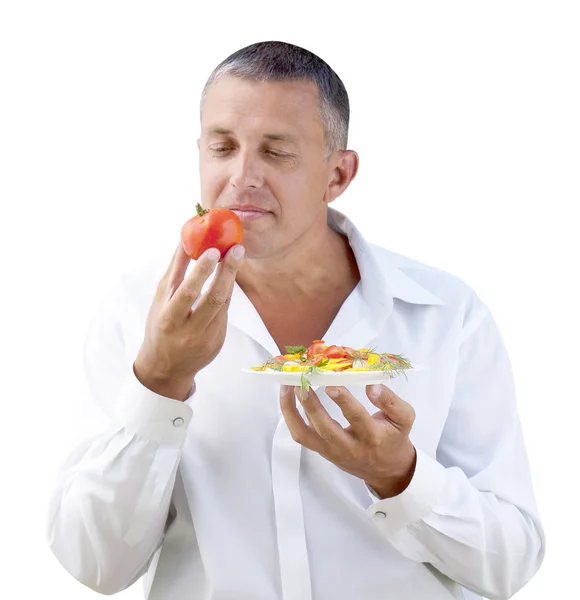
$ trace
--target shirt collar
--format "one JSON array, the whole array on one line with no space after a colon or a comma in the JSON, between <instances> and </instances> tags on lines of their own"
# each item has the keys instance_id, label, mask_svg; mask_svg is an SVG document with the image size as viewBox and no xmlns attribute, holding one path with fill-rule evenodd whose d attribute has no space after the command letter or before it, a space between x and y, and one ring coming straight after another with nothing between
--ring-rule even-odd
<instances>
[{"instance_id":1,"label":"shirt collar","mask_svg":"<svg viewBox=\"0 0 580 600\"><path fill-rule=\"evenodd\" d=\"M361 285L363 297L373 312L385 317L391 312L394 298L413 304L438 305L444 304L442 300L403 272L396 264L390 252L383 248L370 244L347 216L335 209L328 207L328 223L330 227L346 236L355 256L361 277Z\"/></svg>"}]
</instances>

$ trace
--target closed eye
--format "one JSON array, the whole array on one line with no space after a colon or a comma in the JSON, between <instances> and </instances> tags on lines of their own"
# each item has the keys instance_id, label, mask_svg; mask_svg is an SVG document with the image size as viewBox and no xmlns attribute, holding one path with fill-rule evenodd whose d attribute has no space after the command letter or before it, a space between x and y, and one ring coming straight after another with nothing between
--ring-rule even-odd
<instances>
[{"instance_id":1,"label":"closed eye","mask_svg":"<svg viewBox=\"0 0 580 600\"><path fill-rule=\"evenodd\" d=\"M276 158L292 158L292 155L285 153L275 152L277 151L271 150L267 150L266 153L267 154Z\"/></svg>"},{"instance_id":2,"label":"closed eye","mask_svg":"<svg viewBox=\"0 0 580 600\"><path fill-rule=\"evenodd\" d=\"M209 149L213 156L216 157L220 157L225 156L230 152L231 152L233 148L231 146L227 146L223 145L224 146L216 146L212 147Z\"/></svg>"}]
</instances>

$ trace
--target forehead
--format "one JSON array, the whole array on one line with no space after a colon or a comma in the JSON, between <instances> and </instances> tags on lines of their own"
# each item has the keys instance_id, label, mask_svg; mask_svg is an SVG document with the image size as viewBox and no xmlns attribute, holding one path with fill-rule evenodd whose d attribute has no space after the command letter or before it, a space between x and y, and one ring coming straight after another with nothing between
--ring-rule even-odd
<instances>
[{"instance_id":1,"label":"forehead","mask_svg":"<svg viewBox=\"0 0 580 600\"><path fill-rule=\"evenodd\" d=\"M324 135L319 115L319 96L317 86L309 81L291 81L257 82L226 75L209 86L202 110L202 132L218 129L225 129L241 133L250 129L265 130L256 133L264 134L268 130L279 130L303 138L320 137Z\"/></svg>"}]
</instances>

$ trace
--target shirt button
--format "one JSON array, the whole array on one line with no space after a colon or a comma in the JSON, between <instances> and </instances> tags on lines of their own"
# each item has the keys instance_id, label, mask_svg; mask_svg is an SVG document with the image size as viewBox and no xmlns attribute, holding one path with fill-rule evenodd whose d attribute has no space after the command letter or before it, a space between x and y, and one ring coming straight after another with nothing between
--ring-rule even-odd
<instances>
[{"instance_id":1,"label":"shirt button","mask_svg":"<svg viewBox=\"0 0 580 600\"><path fill-rule=\"evenodd\" d=\"M176 427L181 427L184 423L184 419L180 417L173 419L173 425Z\"/></svg>"},{"instance_id":2,"label":"shirt button","mask_svg":"<svg viewBox=\"0 0 580 600\"><path fill-rule=\"evenodd\" d=\"M386 514L386 513L381 511L377 511L376 513L375 511L375 517L379 519L385 519L387 515Z\"/></svg>"}]
</instances>

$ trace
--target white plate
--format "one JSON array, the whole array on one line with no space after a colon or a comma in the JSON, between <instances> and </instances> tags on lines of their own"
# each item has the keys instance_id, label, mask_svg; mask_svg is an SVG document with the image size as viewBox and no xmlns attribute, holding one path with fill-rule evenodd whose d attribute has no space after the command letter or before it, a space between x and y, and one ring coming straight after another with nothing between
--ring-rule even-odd
<instances>
[{"instance_id":1,"label":"white plate","mask_svg":"<svg viewBox=\"0 0 580 600\"><path fill-rule=\"evenodd\" d=\"M389 371L368 371L346 372L324 372L316 374L307 374L306 377L312 387L337 385L338 386L361 385L366 385L378 383L386 383L394 378L405 378L405 373L408 376L414 372L421 369L421 367L414 365L412 369L407 369L401 374L389 377ZM241 370L263 378L269 378L274 381L278 382L282 385L300 386L302 373L298 372L266 371L255 371L245 368Z\"/></svg>"}]
</instances>

